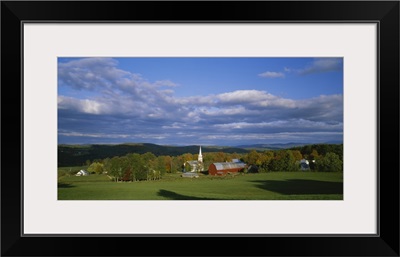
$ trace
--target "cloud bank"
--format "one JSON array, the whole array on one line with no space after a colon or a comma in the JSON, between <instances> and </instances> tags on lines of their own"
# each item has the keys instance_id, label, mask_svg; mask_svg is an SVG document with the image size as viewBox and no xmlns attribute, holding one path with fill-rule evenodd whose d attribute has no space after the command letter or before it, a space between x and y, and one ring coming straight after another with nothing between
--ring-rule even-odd
<instances>
[{"instance_id":1,"label":"cloud bank","mask_svg":"<svg viewBox=\"0 0 400 257\"><path fill-rule=\"evenodd\" d=\"M139 74L119 69L117 60L109 58L88 58L59 63L58 74L59 93L58 98L58 127L59 143L107 143L130 142L147 142L165 144L187 144L234 145L265 142L324 142L334 140L342 140L343 132L343 95L323 95L308 99L296 100L273 95L264 90L244 89L221 93L180 97L175 96L175 90L179 90L179 85L169 80L148 81ZM335 66L333 62L316 61L305 73L320 69L328 70ZM280 73L270 73L262 76L281 77Z\"/></svg>"}]
</instances>

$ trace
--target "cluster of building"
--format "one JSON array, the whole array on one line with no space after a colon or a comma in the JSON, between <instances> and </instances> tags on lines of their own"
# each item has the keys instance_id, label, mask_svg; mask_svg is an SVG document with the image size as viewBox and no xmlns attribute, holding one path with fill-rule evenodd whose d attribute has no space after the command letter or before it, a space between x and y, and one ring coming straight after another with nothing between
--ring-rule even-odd
<instances>
[{"instance_id":1,"label":"cluster of building","mask_svg":"<svg viewBox=\"0 0 400 257\"><path fill-rule=\"evenodd\" d=\"M243 162L238 159L234 159L230 162L218 162L210 164L208 168L208 175L219 176L236 173L244 170L245 168L252 169L252 167L248 167L246 163ZM184 172L182 176L185 177L198 177L198 172L201 172L205 170L204 167L202 154L201 145L199 149L198 159L196 160L187 161L184 166L185 167ZM308 160L304 159L299 160L300 170L305 171L310 170L310 164Z\"/></svg>"},{"instance_id":2,"label":"cluster of building","mask_svg":"<svg viewBox=\"0 0 400 257\"><path fill-rule=\"evenodd\" d=\"M246 168L246 164L238 159L234 159L230 162L218 162L210 164L208 168L208 174L214 176L219 175L219 176L228 174L232 173L236 173ZM204 171L204 167L202 154L201 145L199 149L198 159L196 160L187 161L184 166L185 167L184 172L182 176L185 177L196 177L195 174L199 172Z\"/></svg>"}]
</instances>

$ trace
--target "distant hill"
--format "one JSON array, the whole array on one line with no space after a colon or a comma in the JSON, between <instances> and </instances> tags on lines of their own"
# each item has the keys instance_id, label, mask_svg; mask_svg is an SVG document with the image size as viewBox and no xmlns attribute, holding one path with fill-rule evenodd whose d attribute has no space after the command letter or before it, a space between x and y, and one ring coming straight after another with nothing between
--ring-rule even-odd
<instances>
[{"instance_id":1,"label":"distant hill","mask_svg":"<svg viewBox=\"0 0 400 257\"><path fill-rule=\"evenodd\" d=\"M190 146L168 146L145 143L125 143L127 144L109 145L58 145L58 167L77 166L84 164L88 160L92 161L98 159L111 158L115 156L123 156L129 153L136 153L143 154L147 152L150 152L157 156L163 155L176 156L181 155L186 153L197 154L199 150L199 146L192 145ZM241 153L249 152L248 150L236 147L227 147L209 146L211 147L202 146L202 152L210 152Z\"/></svg>"},{"instance_id":2,"label":"distant hill","mask_svg":"<svg viewBox=\"0 0 400 257\"><path fill-rule=\"evenodd\" d=\"M294 147L303 146L308 144L304 143L289 143L281 144L278 143L274 144L260 144L244 145L240 145L236 147L246 149L267 150L271 150L286 149Z\"/></svg>"},{"instance_id":3,"label":"distant hill","mask_svg":"<svg viewBox=\"0 0 400 257\"><path fill-rule=\"evenodd\" d=\"M248 150L252 149L253 150L270 150L289 149L295 147L299 147L307 145L316 144L314 143L301 143L289 142L291 143L286 143L264 144L260 144L244 145L240 145L235 147L242 148ZM322 144L342 144L342 142L336 141L328 141L330 142L319 143Z\"/></svg>"}]
</instances>

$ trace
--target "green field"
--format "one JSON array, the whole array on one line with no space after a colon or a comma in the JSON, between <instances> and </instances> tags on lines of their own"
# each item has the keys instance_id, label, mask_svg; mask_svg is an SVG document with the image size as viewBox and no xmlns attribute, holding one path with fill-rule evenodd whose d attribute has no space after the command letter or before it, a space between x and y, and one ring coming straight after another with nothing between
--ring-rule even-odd
<instances>
[{"instance_id":1,"label":"green field","mask_svg":"<svg viewBox=\"0 0 400 257\"><path fill-rule=\"evenodd\" d=\"M127 182L113 182L105 175L93 175L81 177L71 176L64 176L59 178L58 185L58 199L61 200L343 200L343 173L303 172L269 172L271 173L248 174L239 174L234 176L216 177L202 175L198 178L183 178L178 174L166 174L161 180L153 181Z\"/></svg>"}]
</instances>

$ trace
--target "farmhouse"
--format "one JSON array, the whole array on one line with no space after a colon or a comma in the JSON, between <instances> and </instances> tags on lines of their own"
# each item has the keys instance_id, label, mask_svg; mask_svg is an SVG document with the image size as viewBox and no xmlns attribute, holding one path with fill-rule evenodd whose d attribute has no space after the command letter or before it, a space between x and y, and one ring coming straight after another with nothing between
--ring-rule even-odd
<instances>
[{"instance_id":1,"label":"farmhouse","mask_svg":"<svg viewBox=\"0 0 400 257\"><path fill-rule=\"evenodd\" d=\"M79 170L81 171L77 172L75 176L88 176L89 174L89 172L84 170Z\"/></svg>"},{"instance_id":2,"label":"farmhouse","mask_svg":"<svg viewBox=\"0 0 400 257\"><path fill-rule=\"evenodd\" d=\"M209 175L215 175L213 176L220 175L224 175L232 173L236 173L243 170L246 166L246 164L242 162L234 161L236 162L226 162L212 163L209 167L208 171Z\"/></svg>"}]
</instances>

